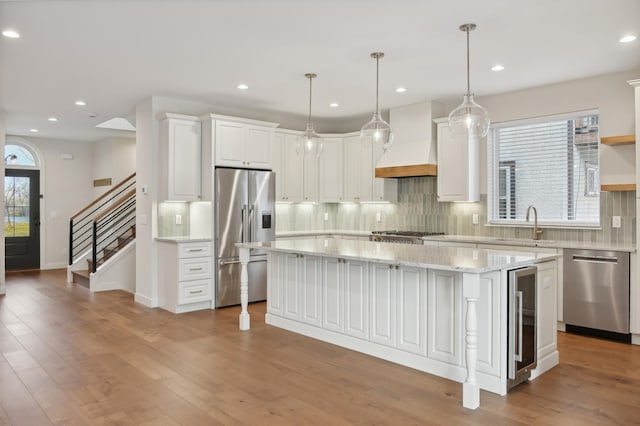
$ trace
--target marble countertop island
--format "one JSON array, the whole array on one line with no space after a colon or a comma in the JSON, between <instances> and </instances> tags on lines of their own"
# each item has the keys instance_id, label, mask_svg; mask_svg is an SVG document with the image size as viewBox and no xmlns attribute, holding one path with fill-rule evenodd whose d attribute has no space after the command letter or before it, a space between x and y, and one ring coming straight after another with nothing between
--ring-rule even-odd
<instances>
[{"instance_id":1,"label":"marble countertop island","mask_svg":"<svg viewBox=\"0 0 640 426\"><path fill-rule=\"evenodd\" d=\"M352 240L328 238L324 239L303 239L244 244L240 246L252 248L260 248L270 251L287 252L385 263L464 272L481 273L510 268L515 268L558 258L557 254L531 252L521 248L512 250L476 249L461 247L444 247Z\"/></svg>"}]
</instances>

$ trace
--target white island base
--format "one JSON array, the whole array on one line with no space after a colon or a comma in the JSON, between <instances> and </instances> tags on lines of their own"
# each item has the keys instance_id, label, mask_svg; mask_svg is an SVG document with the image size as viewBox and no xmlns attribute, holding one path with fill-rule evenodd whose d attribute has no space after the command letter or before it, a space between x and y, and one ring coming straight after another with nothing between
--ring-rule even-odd
<instances>
[{"instance_id":1,"label":"white island base","mask_svg":"<svg viewBox=\"0 0 640 426\"><path fill-rule=\"evenodd\" d=\"M281 241L261 246L268 252L268 283L266 323L275 326L452 380L463 383L463 407L474 409L480 405L480 389L503 395L507 393L507 349L506 288L507 270L539 262L537 302L540 313L537 326L538 366L532 373L532 379L558 364L556 337L556 256L537 253L509 254L505 252L459 248L415 246L329 239L320 245L316 240ZM240 316L240 330L249 330L249 315L246 309L247 276L244 269L252 245L241 246L243 272L241 279L242 312ZM470 256L471 261L465 261L464 256Z\"/></svg>"}]
</instances>

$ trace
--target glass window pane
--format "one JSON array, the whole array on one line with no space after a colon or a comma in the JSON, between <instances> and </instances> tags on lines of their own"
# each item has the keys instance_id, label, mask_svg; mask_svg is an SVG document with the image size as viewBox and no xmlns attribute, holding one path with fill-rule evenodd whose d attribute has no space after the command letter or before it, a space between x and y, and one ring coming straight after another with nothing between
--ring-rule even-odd
<instances>
[{"instance_id":1,"label":"glass window pane","mask_svg":"<svg viewBox=\"0 0 640 426\"><path fill-rule=\"evenodd\" d=\"M30 181L28 177L14 177L10 176L5 178L5 203L4 222L5 238L20 237L28 237L30 234L30 224L29 185Z\"/></svg>"},{"instance_id":2,"label":"glass window pane","mask_svg":"<svg viewBox=\"0 0 640 426\"><path fill-rule=\"evenodd\" d=\"M9 166L15 165L22 166L35 166L35 160L33 156L29 150L22 146L14 145L9 144L5 146L5 155L4 153L5 163Z\"/></svg>"}]
</instances>

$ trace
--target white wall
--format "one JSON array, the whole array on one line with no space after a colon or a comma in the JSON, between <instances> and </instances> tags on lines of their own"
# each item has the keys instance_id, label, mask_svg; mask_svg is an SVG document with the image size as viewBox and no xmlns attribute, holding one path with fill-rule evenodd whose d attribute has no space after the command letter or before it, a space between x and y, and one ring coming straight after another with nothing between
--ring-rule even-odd
<instances>
[{"instance_id":1,"label":"white wall","mask_svg":"<svg viewBox=\"0 0 640 426\"><path fill-rule=\"evenodd\" d=\"M640 78L640 69L565 82L518 91L477 98L476 101L488 110L492 123L594 109L600 109L600 136L605 137L631 134L635 132L634 111L634 91L627 81L636 78ZM635 145L613 147L601 145L600 160L601 183L635 183ZM481 170L481 192L486 194L486 163L483 160ZM450 111L459 105L460 100L446 104L446 110ZM486 143L480 154L486 159Z\"/></svg>"},{"instance_id":2,"label":"white wall","mask_svg":"<svg viewBox=\"0 0 640 426\"><path fill-rule=\"evenodd\" d=\"M93 180L97 179L112 178L112 185L97 187L94 188L94 197L97 198L127 177L136 171L136 142L135 137L127 138L110 138L95 142L93 145Z\"/></svg>"}]
</instances>

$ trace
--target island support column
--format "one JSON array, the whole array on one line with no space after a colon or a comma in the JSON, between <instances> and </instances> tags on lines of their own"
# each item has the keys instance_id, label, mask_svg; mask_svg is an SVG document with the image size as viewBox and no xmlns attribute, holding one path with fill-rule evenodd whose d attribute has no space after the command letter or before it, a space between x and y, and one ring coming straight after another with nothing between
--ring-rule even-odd
<instances>
[{"instance_id":1,"label":"island support column","mask_svg":"<svg viewBox=\"0 0 640 426\"><path fill-rule=\"evenodd\" d=\"M478 408L480 404L480 398L479 387L476 375L478 343L478 332L476 303L479 297L480 285L480 278L478 274L463 273L463 296L467 304L466 310L465 333L465 348L467 376L463 385L463 405L465 408L474 409Z\"/></svg>"},{"instance_id":2,"label":"island support column","mask_svg":"<svg viewBox=\"0 0 640 426\"><path fill-rule=\"evenodd\" d=\"M239 316L239 330L250 330L250 316L247 310L248 302L248 264L250 257L250 248L246 247L239 247L239 259L241 263L240 291L241 307L241 312Z\"/></svg>"}]
</instances>

